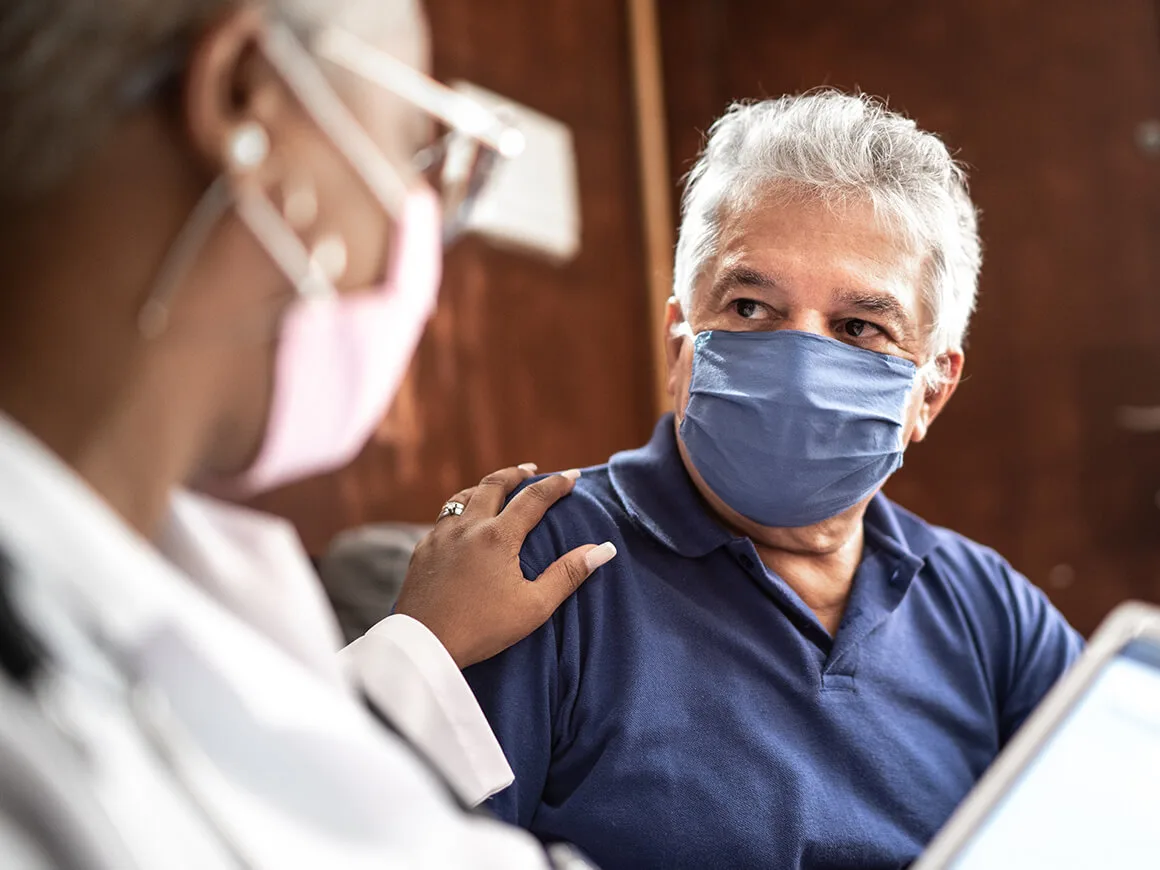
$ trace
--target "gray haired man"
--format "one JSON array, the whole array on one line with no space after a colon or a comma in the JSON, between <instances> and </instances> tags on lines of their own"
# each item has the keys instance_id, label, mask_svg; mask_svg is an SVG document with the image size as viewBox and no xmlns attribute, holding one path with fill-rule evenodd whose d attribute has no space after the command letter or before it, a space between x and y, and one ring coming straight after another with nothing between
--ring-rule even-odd
<instances>
[{"instance_id":1,"label":"gray haired man","mask_svg":"<svg viewBox=\"0 0 1160 870\"><path fill-rule=\"evenodd\" d=\"M976 218L961 171L939 139L869 98L818 92L733 108L715 124L686 190L666 336L673 412L661 420L650 443L584 472L571 497L554 507L525 543L521 561L529 577L580 541L610 539L620 555L603 576L581 588L538 633L466 673L516 773L516 785L491 800L494 811L545 838L574 841L606 868L748 867L857 868L900 867L912 861L1080 649L1080 639L1042 594L991 550L920 520L879 493L909 444L923 439L959 381L980 263Z\"/></svg>"}]
</instances>

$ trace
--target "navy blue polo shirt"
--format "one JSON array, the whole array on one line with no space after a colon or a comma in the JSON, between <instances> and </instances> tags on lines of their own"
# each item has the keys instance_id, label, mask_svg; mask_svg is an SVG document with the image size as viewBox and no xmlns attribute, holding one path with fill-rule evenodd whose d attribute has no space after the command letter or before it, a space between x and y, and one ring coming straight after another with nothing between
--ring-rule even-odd
<instances>
[{"instance_id":1,"label":"navy blue polo shirt","mask_svg":"<svg viewBox=\"0 0 1160 870\"><path fill-rule=\"evenodd\" d=\"M547 839L574 842L606 870L618 868L898 868L914 860L1032 709L1080 652L1081 640L1041 593L994 552L945 529L932 527L879 494L866 511L864 552L840 628L832 638L791 588L763 566L750 539L734 537L708 513L680 461L670 416L661 420L650 443L585 472L571 495L556 505L528 539L520 557L529 578L576 545L612 540L620 554L570 598L544 627L499 656L465 672L516 773L515 784L489 801L496 814Z\"/></svg>"}]
</instances>

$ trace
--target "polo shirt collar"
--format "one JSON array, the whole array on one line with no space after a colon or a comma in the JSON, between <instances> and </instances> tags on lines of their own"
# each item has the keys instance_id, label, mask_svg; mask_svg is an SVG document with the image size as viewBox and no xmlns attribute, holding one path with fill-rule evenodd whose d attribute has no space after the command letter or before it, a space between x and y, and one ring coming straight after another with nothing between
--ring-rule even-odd
<instances>
[{"instance_id":1,"label":"polo shirt collar","mask_svg":"<svg viewBox=\"0 0 1160 870\"><path fill-rule=\"evenodd\" d=\"M609 462L610 479L614 489L632 520L665 547L687 558L699 558L734 540L732 534L714 519L688 474L678 450L674 427L674 414L668 413L659 420L649 441L644 447L615 454Z\"/></svg>"},{"instance_id":2,"label":"polo shirt collar","mask_svg":"<svg viewBox=\"0 0 1160 870\"><path fill-rule=\"evenodd\" d=\"M649 441L644 447L615 454L608 463L611 483L631 519L660 544L686 558L699 558L734 540L734 536L714 518L688 474L677 448L673 413L668 413L659 420ZM909 566L908 575L913 576L938 540L926 523L898 506L879 493L868 506L864 522L869 543Z\"/></svg>"},{"instance_id":3,"label":"polo shirt collar","mask_svg":"<svg viewBox=\"0 0 1160 870\"><path fill-rule=\"evenodd\" d=\"M868 506L864 519L864 528L869 542L903 560L921 563L937 545L938 539L929 524L892 502L880 491Z\"/></svg>"}]
</instances>

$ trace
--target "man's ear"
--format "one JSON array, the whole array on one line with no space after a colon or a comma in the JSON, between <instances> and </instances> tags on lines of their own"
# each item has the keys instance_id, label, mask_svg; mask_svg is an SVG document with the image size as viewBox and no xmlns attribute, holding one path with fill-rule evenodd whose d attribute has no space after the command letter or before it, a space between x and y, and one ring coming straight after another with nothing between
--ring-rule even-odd
<instances>
[{"instance_id":1,"label":"man's ear","mask_svg":"<svg viewBox=\"0 0 1160 870\"><path fill-rule=\"evenodd\" d=\"M910 439L913 444L925 439L930 427L955 392L961 379L965 358L962 350L953 350L940 355L936 361L941 377L937 384L926 389L916 422Z\"/></svg>"},{"instance_id":2,"label":"man's ear","mask_svg":"<svg viewBox=\"0 0 1160 870\"><path fill-rule=\"evenodd\" d=\"M691 332L680 302L676 297L672 295L667 302L664 326L664 337L666 362L668 370L667 390L671 396L675 397L679 388L680 372L679 363L682 349Z\"/></svg>"}]
</instances>

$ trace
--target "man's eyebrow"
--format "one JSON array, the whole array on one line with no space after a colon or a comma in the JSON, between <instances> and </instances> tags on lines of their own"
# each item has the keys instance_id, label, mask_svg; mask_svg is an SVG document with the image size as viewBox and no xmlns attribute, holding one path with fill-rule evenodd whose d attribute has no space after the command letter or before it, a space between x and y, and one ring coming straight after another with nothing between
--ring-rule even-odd
<instances>
[{"instance_id":1,"label":"man's eyebrow","mask_svg":"<svg viewBox=\"0 0 1160 870\"><path fill-rule=\"evenodd\" d=\"M720 299L729 290L738 286L751 287L768 290L776 288L779 284L775 277L748 266L738 265L728 267L717 277L712 289L712 295L714 299Z\"/></svg>"},{"instance_id":2,"label":"man's eyebrow","mask_svg":"<svg viewBox=\"0 0 1160 870\"><path fill-rule=\"evenodd\" d=\"M911 315L898 299L891 294L852 290L839 290L835 300L847 309L869 314L891 322L898 329L908 332L913 328L913 320Z\"/></svg>"}]
</instances>

